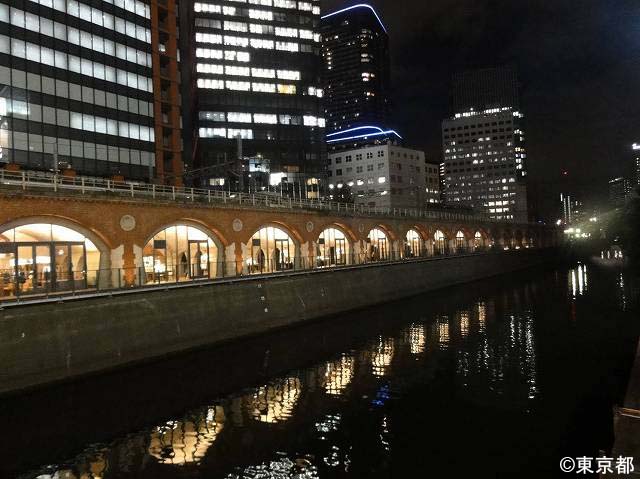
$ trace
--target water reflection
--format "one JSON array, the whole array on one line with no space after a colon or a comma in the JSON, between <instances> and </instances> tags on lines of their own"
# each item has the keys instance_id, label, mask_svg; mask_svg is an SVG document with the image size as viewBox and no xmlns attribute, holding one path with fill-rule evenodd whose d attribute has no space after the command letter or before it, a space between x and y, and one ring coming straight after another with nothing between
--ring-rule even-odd
<instances>
[{"instance_id":1,"label":"water reflection","mask_svg":"<svg viewBox=\"0 0 640 479\"><path fill-rule=\"evenodd\" d=\"M430 310L418 308L400 323L384 329L373 325L361 341L332 352L308 367L290 371L278 377L211 401L180 416L160 419L155 427L132 433L109 444L94 445L65 464L44 469L22 477L47 479L174 478L182 477L239 479L244 478L292 478L296 479L370 477L350 472L356 461L353 451L359 448L366 460L383 463L397 451L396 442L401 430L396 435L395 404L420 386L426 391L417 400L419 411L442 386L453 388L449 393L466 401L466 405L485 404L494 409L527 410L543 394L538 367L541 334L533 306L547 293L541 282L539 290L534 285L506 288L492 295L477 295L464 302L458 301ZM558 294L567 305L579 302L588 290L587 268L582 264L568 271L564 270L557 276L561 286ZM623 309L627 303L625 277L620 273L615 283Z\"/></svg>"},{"instance_id":2,"label":"water reflection","mask_svg":"<svg viewBox=\"0 0 640 479\"><path fill-rule=\"evenodd\" d=\"M266 423L278 423L288 420L292 415L293 410L300 396L302 387L300 379L296 377L290 377L270 385L258 388L248 399L248 408L252 417L258 421Z\"/></svg>"},{"instance_id":3,"label":"water reflection","mask_svg":"<svg viewBox=\"0 0 640 479\"><path fill-rule=\"evenodd\" d=\"M588 284L588 279L587 266L583 264L578 264L578 266L569 270L568 275L568 279L571 292L574 299L579 295L581 296L585 294L587 290Z\"/></svg>"},{"instance_id":4,"label":"water reflection","mask_svg":"<svg viewBox=\"0 0 640 479\"><path fill-rule=\"evenodd\" d=\"M163 464L182 465L199 462L204 458L207 451L224 428L225 414L222 406L215 406L207 408L206 413L194 418L177 421L171 421L164 425L156 428L151 434L148 450L149 455L155 458L158 462Z\"/></svg>"}]
</instances>

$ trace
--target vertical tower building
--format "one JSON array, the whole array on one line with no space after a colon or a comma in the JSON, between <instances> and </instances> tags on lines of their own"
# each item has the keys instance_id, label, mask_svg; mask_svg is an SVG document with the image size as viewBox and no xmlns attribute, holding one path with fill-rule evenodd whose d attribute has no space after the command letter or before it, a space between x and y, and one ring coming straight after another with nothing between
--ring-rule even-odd
<instances>
[{"instance_id":1,"label":"vertical tower building","mask_svg":"<svg viewBox=\"0 0 640 479\"><path fill-rule=\"evenodd\" d=\"M162 24L158 9L140 0L79 1L73 0L29 0L19 3L0 0L0 162L17 164L24 168L56 171L69 168L80 174L102 176L118 175L129 179L148 180L156 175L156 147L165 135L163 124L157 124L158 116L166 111L154 94L160 95L162 85L172 72L161 73L168 63L161 60L152 45L158 29L170 28L167 23ZM170 131L180 120L174 108L170 108L172 120L166 122ZM175 155L167 164L174 173L180 162ZM161 169L165 164L161 154Z\"/></svg>"},{"instance_id":2,"label":"vertical tower building","mask_svg":"<svg viewBox=\"0 0 640 479\"><path fill-rule=\"evenodd\" d=\"M445 202L472 207L495 219L522 222L528 221L526 178L526 152L524 144L523 115L520 111L517 76L512 68L506 67L464 73L454 77L453 94L454 115L442 123L443 145L443 193Z\"/></svg>"},{"instance_id":3,"label":"vertical tower building","mask_svg":"<svg viewBox=\"0 0 640 479\"><path fill-rule=\"evenodd\" d=\"M319 29L320 11L319 0L296 1L292 0L212 0L190 4L191 41L194 46L194 70L184 75L182 80L194 85L193 115L187 122L193 121L198 136L186 141L185 150L190 151L194 161L194 176L208 185L220 178L242 178L255 169L280 177L288 175L315 175L323 169L324 133L325 123L322 107L323 90L320 86L320 36ZM194 81L187 80L190 74Z\"/></svg>"},{"instance_id":4,"label":"vertical tower building","mask_svg":"<svg viewBox=\"0 0 640 479\"><path fill-rule=\"evenodd\" d=\"M325 109L329 138L335 140L342 136L350 138L365 135L373 139L389 135L388 127L389 119L389 41L387 31L376 11L369 5L360 4L330 13L322 17L321 29L323 40L322 51L324 63L323 68L323 81L325 92Z\"/></svg>"}]
</instances>

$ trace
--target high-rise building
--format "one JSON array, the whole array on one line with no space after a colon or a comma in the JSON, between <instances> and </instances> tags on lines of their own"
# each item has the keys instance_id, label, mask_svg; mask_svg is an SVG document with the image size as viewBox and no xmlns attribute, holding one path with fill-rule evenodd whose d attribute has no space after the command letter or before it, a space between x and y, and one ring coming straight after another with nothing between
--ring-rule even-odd
<instances>
[{"instance_id":1,"label":"high-rise building","mask_svg":"<svg viewBox=\"0 0 640 479\"><path fill-rule=\"evenodd\" d=\"M432 163L426 160L425 161L425 190L426 194L425 198L425 202L429 205L439 204L441 201L440 174L440 165L436 163Z\"/></svg>"},{"instance_id":2,"label":"high-rise building","mask_svg":"<svg viewBox=\"0 0 640 479\"><path fill-rule=\"evenodd\" d=\"M320 84L320 11L319 0L296 1L292 0L205 0L190 4L191 12L184 12L192 19L189 36L194 47L194 70L184 72L183 81L194 87L193 113L189 121L193 121L197 136L186 141L185 148L194 159L193 176L208 184L227 178L249 181L248 174L276 175L279 179L284 175L317 175L324 170L325 158L324 135L325 121L322 106L323 91Z\"/></svg>"},{"instance_id":3,"label":"high-rise building","mask_svg":"<svg viewBox=\"0 0 640 479\"><path fill-rule=\"evenodd\" d=\"M632 190L629 180L623 177L619 177L609 181L609 198L611 205L615 207L619 207L624 205Z\"/></svg>"},{"instance_id":4,"label":"high-rise building","mask_svg":"<svg viewBox=\"0 0 640 479\"><path fill-rule=\"evenodd\" d=\"M458 75L454 78L453 99L454 111L452 117L443 121L442 127L444 160L442 165L444 201L449 204L471 207L495 219L522 222L528 221L526 177L526 152L524 144L523 116L518 107L518 83L511 68L481 70Z\"/></svg>"},{"instance_id":5,"label":"high-rise building","mask_svg":"<svg viewBox=\"0 0 640 479\"><path fill-rule=\"evenodd\" d=\"M634 143L632 147L633 151L636 153L635 160L635 176L636 186L640 186L640 144L636 143Z\"/></svg>"},{"instance_id":6,"label":"high-rise building","mask_svg":"<svg viewBox=\"0 0 640 479\"><path fill-rule=\"evenodd\" d=\"M369 145L354 149L329 152L328 167L329 192L334 195L341 189L346 187L350 189L355 203L374 207L422 209L425 205L426 191L425 156L424 152L395 145L389 143L382 145Z\"/></svg>"},{"instance_id":7,"label":"high-rise building","mask_svg":"<svg viewBox=\"0 0 640 479\"><path fill-rule=\"evenodd\" d=\"M94 2L70 0L32 0L18 3L0 0L0 161L31 169L58 171L68 169L84 175L108 176L115 175L147 181L157 175L156 148L167 138L167 151L171 151L171 145L163 128L170 132L179 118L178 105L161 106L161 84L171 84L171 74L176 71L175 44L171 44L171 34L164 31L165 46L175 56L173 61L161 60L156 43L159 29L174 31L176 26L158 22L162 19L170 21L166 5L160 9L155 1L151 4L139 0ZM165 168L179 174L173 166L181 164L180 158L160 156L160 172ZM171 113L166 122L161 122L164 112Z\"/></svg>"},{"instance_id":8,"label":"high-rise building","mask_svg":"<svg viewBox=\"0 0 640 479\"><path fill-rule=\"evenodd\" d=\"M323 81L325 93L325 108L330 147L344 141L352 145L363 139L385 142L387 138L398 139L398 135L389 128L389 78L390 74L389 43L387 31L376 11L369 5L360 4L323 15L321 24L323 61Z\"/></svg>"}]
</instances>

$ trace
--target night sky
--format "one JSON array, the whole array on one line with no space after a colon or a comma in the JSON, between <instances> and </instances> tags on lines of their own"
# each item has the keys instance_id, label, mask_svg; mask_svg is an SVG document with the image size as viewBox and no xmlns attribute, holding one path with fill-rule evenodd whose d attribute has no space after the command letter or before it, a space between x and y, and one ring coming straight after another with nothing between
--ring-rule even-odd
<instances>
[{"instance_id":1,"label":"night sky","mask_svg":"<svg viewBox=\"0 0 640 479\"><path fill-rule=\"evenodd\" d=\"M526 121L529 180L535 209L548 219L555 214L558 195L563 190L587 200L605 200L608 180L615 176L632 175L631 143L640 139L640 0L370 0L370 4L378 10L390 34L392 70L392 103L395 122L407 145L424 149L431 160L441 161L441 120L450 114L450 87L452 74L457 71L508 64L516 65L522 87L522 108ZM338 0L324 0L323 13L357 3Z\"/></svg>"}]
</instances>

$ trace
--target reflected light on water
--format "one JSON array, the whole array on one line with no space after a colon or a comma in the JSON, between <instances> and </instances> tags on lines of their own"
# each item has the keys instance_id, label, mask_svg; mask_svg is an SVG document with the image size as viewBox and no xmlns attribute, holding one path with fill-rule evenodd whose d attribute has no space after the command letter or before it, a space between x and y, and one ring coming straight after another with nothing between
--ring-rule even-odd
<instances>
[{"instance_id":1,"label":"reflected light on water","mask_svg":"<svg viewBox=\"0 0 640 479\"><path fill-rule=\"evenodd\" d=\"M251 398L250 405L250 414L256 420L267 423L276 423L283 422L289 419L292 415L293 410L300 396L302 387L300 379L296 377L291 377L278 382L272 385L264 386L257 389Z\"/></svg>"},{"instance_id":2,"label":"reflected light on water","mask_svg":"<svg viewBox=\"0 0 640 479\"><path fill-rule=\"evenodd\" d=\"M577 268L573 268L568 272L568 276L569 286L571 290L573 299L580 295L586 294L588 284L588 280L587 265L579 264Z\"/></svg>"},{"instance_id":3,"label":"reflected light on water","mask_svg":"<svg viewBox=\"0 0 640 479\"><path fill-rule=\"evenodd\" d=\"M445 316L438 318L437 329L438 327L438 341L440 349L446 349L448 346L450 338L449 333L449 327L448 318Z\"/></svg>"},{"instance_id":4,"label":"reflected light on water","mask_svg":"<svg viewBox=\"0 0 640 479\"><path fill-rule=\"evenodd\" d=\"M470 313L467 311L461 311L460 314L460 332L462 337L465 338L468 336L469 330L469 322Z\"/></svg>"},{"instance_id":5,"label":"reflected light on water","mask_svg":"<svg viewBox=\"0 0 640 479\"><path fill-rule=\"evenodd\" d=\"M425 349L426 341L426 336L425 325L420 323L413 323L409 328L408 333L408 340L410 348L410 352L415 355L424 353Z\"/></svg>"},{"instance_id":6,"label":"reflected light on water","mask_svg":"<svg viewBox=\"0 0 640 479\"><path fill-rule=\"evenodd\" d=\"M225 414L222 406L213 406L208 409L204 417L169 422L164 426L158 427L151 433L148 451L150 455L158 460L160 464L183 465L194 463L199 463L224 427L225 419Z\"/></svg>"},{"instance_id":7,"label":"reflected light on water","mask_svg":"<svg viewBox=\"0 0 640 479\"><path fill-rule=\"evenodd\" d=\"M378 377L384 377L393 359L394 351L394 339L390 338L384 339L380 338L379 342L374 348L372 354L372 373Z\"/></svg>"},{"instance_id":8,"label":"reflected light on water","mask_svg":"<svg viewBox=\"0 0 640 479\"><path fill-rule=\"evenodd\" d=\"M344 391L351 382L354 374L354 360L353 356L348 355L344 355L338 360L326 363L325 380L324 388L327 394L337 396L342 395Z\"/></svg>"}]
</instances>

